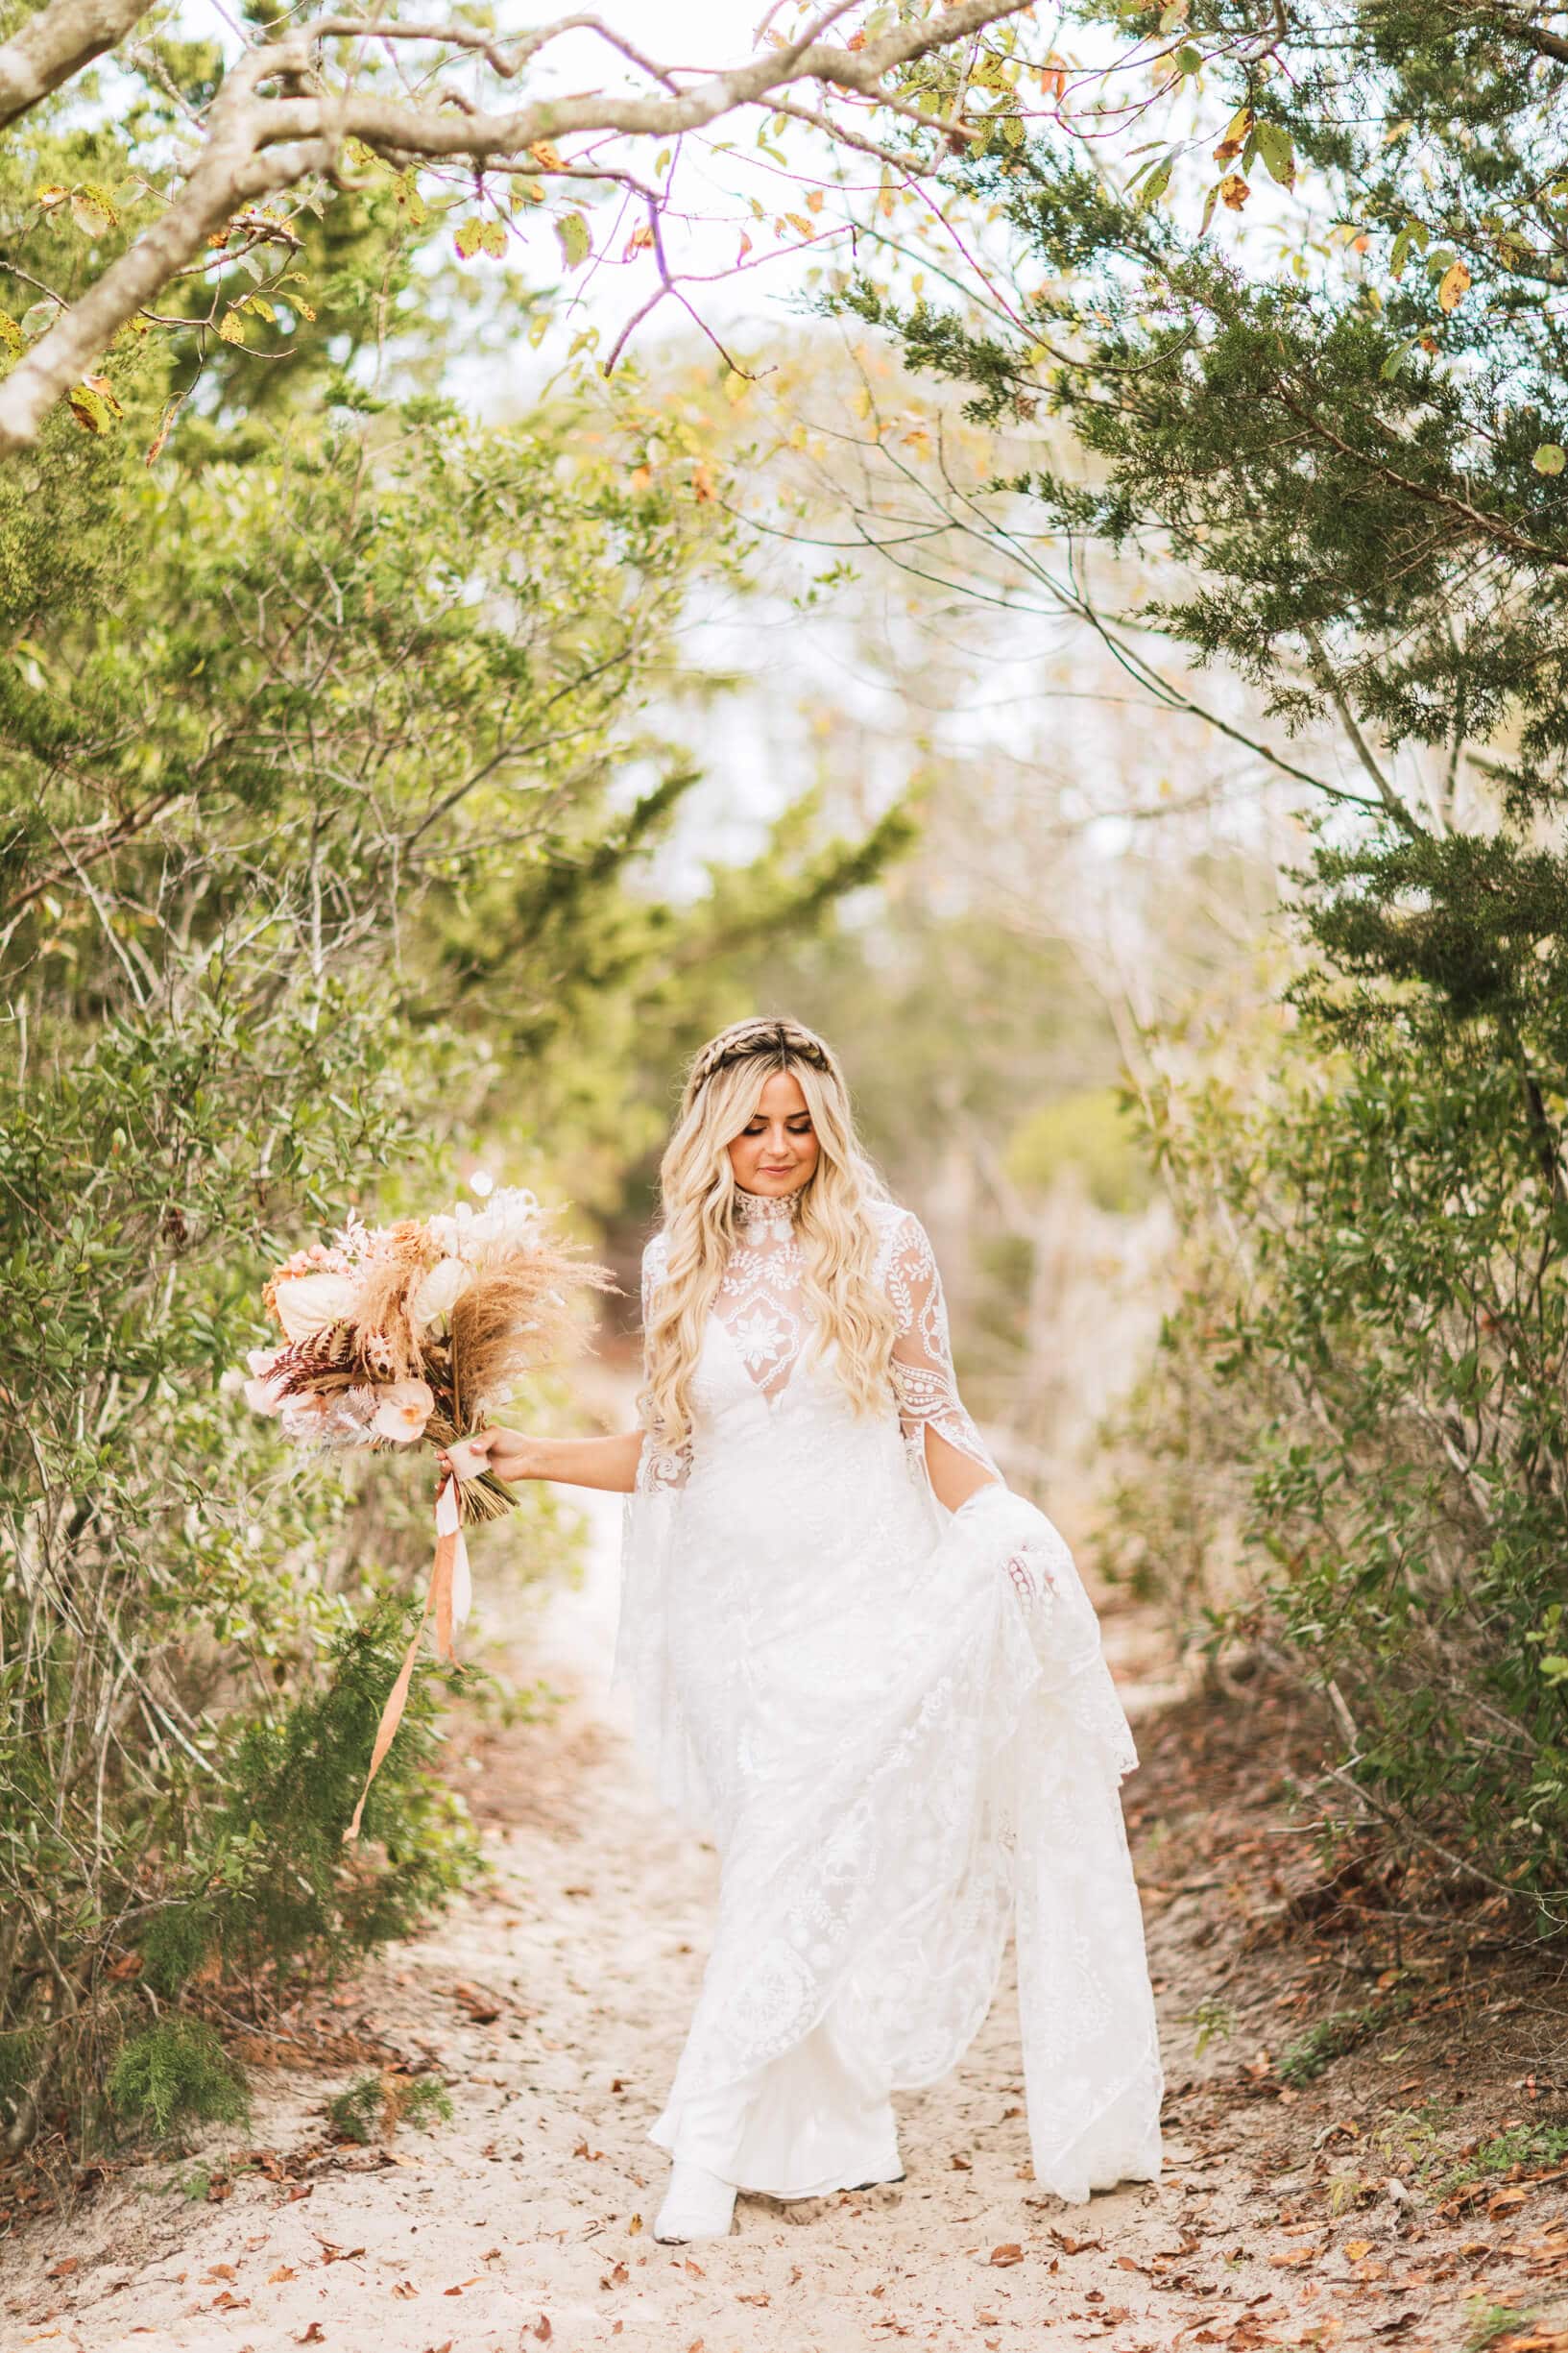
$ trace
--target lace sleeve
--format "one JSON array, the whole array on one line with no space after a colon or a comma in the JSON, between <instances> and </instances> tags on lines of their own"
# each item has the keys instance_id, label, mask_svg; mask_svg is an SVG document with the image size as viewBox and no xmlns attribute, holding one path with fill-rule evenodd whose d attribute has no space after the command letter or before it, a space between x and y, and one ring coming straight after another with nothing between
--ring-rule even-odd
<instances>
[{"instance_id":1,"label":"lace sleeve","mask_svg":"<svg viewBox=\"0 0 1568 2353\"><path fill-rule=\"evenodd\" d=\"M942 1438L1001 1479L1001 1471L960 1398L952 1359L948 1318L940 1278L930 1242L921 1222L911 1213L904 1211L890 1238L886 1280L899 1322L890 1369L905 1439L924 1468L926 1429L933 1427Z\"/></svg>"},{"instance_id":2,"label":"lace sleeve","mask_svg":"<svg viewBox=\"0 0 1568 2353\"><path fill-rule=\"evenodd\" d=\"M637 1469L637 1490L640 1492L677 1489L685 1486L692 1461L689 1440L673 1446L663 1444L640 1402L639 1414L646 1435ZM667 1249L665 1234L661 1230L646 1245L642 1255L640 1295L642 1330L645 1336L655 1292L665 1275Z\"/></svg>"}]
</instances>

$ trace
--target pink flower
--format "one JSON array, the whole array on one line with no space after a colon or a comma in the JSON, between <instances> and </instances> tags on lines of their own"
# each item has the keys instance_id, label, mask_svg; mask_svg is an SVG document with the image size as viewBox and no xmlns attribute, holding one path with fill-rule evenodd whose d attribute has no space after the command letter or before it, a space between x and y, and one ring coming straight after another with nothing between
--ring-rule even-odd
<instances>
[{"instance_id":1,"label":"pink flower","mask_svg":"<svg viewBox=\"0 0 1568 2353\"><path fill-rule=\"evenodd\" d=\"M377 1435L397 1443L408 1443L422 1437L436 1402L430 1387L422 1379L410 1379L377 1386L377 1403L373 1424Z\"/></svg>"},{"instance_id":2,"label":"pink flower","mask_svg":"<svg viewBox=\"0 0 1568 2353\"><path fill-rule=\"evenodd\" d=\"M243 1384L243 1393L246 1402L253 1411L274 1418L281 1412L285 1395L272 1381L262 1378L252 1378Z\"/></svg>"}]
</instances>

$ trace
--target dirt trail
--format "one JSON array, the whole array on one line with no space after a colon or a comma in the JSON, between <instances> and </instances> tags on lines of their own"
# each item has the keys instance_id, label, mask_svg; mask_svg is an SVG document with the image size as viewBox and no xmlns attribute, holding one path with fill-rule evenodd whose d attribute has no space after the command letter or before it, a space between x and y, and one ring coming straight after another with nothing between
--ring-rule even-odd
<instances>
[{"instance_id":1,"label":"dirt trail","mask_svg":"<svg viewBox=\"0 0 1568 2353\"><path fill-rule=\"evenodd\" d=\"M1218 2043L1194 2060L1193 2009L1234 1966L1202 1880L1185 1889L1162 1860L1173 1844L1143 1768L1122 1791L1148 1820L1147 1907L1170 2100L1165 2175L1070 2209L1032 2189L1011 1985L959 2070L939 2087L900 2099L906 2183L790 2207L745 2197L733 2240L670 2251L650 2239L666 2162L643 2138L664 2097L697 1988L715 1879L712 1855L672 1827L649 1794L608 1690L619 1505L596 1503L592 1566L584 1587L510 1630L520 1660L571 1696L552 1719L503 1734L460 1733L453 1758L485 1832L495 1881L364 1975L342 2014L450 2083L456 2116L427 2135L404 2128L379 2148L331 2145L320 2103L359 2070L263 2074L251 2143L260 2167L212 2134L203 2146L220 2195L198 2203L170 2187L191 2163L126 2166L69 2220L34 2224L0 2265L0 2344L57 2352L189 2353L318 2343L340 2353L581 2353L620 2341L684 2353L852 2353L886 2345L1166 2352L1178 2344L1378 2346L1439 2353L1464 2342L1463 2280L1411 2270L1406 2213L1292 2211L1321 2123L1219 2096L1239 2068ZM1144 1747L1148 1705L1170 1698L1150 1625L1137 1612L1106 1615L1106 1645Z\"/></svg>"}]
</instances>

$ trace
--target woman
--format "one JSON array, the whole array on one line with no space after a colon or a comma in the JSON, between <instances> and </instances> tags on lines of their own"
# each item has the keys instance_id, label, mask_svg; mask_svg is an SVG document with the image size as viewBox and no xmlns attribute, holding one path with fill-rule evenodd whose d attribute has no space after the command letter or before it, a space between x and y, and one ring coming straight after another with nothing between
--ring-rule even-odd
<instances>
[{"instance_id":1,"label":"woman","mask_svg":"<svg viewBox=\"0 0 1568 2353\"><path fill-rule=\"evenodd\" d=\"M903 2177L890 2093L933 2082L954 2064L989 2010L1009 1928L1016 1924L1029 2125L1036 2179L1067 2200L1159 2171L1163 2073L1119 1785L1138 1759L1071 1555L1049 1520L1008 1489L956 1394L941 1287L925 1229L886 1193L856 1141L844 1080L824 1041L791 1021L743 1021L696 1055L662 1171L664 1223L644 1252L641 1428L625 1436L562 1443L494 1428L482 1441L497 1472L628 1492L616 1667L665 1795L716 1841L722 1876L715 1941L669 2100L649 2134L674 2160L656 2236L670 2243L728 2234L737 2189L788 2199Z\"/></svg>"}]
</instances>

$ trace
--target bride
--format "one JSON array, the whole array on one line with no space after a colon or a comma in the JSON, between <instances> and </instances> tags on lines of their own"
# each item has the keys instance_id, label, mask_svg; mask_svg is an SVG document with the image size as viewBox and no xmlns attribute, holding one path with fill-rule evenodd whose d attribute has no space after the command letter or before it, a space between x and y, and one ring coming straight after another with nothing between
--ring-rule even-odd
<instances>
[{"instance_id":1,"label":"bride","mask_svg":"<svg viewBox=\"0 0 1568 2353\"><path fill-rule=\"evenodd\" d=\"M1010 1928L1016 1932L1027 2113L1035 2179L1068 2202L1160 2172L1163 2070L1119 1783L1139 1759L1072 1556L1049 1519L1009 1490L956 1392L938 1272L922 1224L890 1199L856 1140L844 1079L827 1044L796 1022L751 1020L726 1029L695 1055L662 1170L664 1221L643 1254L641 1428L623 1436L560 1442L492 1427L477 1443L498 1473L627 1492L616 1670L663 1792L716 1843L722 1875L713 1947L669 2098L649 2134L674 2160L656 2235L666 2244L728 2234L737 2190L791 2200L904 2177L891 2093L933 2083L953 2066L988 2014Z\"/></svg>"}]
</instances>

